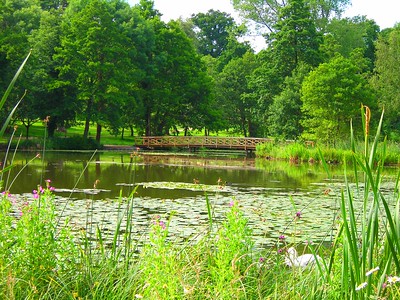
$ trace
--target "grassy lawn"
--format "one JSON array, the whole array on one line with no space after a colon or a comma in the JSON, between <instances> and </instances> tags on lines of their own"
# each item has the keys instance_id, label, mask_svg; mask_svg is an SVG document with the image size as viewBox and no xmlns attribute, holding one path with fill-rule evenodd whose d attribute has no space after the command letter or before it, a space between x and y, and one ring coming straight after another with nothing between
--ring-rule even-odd
<instances>
[{"instance_id":1,"label":"grassy lawn","mask_svg":"<svg viewBox=\"0 0 400 300\"><path fill-rule=\"evenodd\" d=\"M133 145L135 138L130 136L130 130L125 130L124 137L123 139L120 134L116 136L111 134L107 129L103 128L101 135L100 143L104 145ZM55 132L55 137L67 137L82 136L84 131L84 123L68 128L66 132ZM45 128L42 122L38 122L30 127L29 132L29 138L32 139L38 138L41 139L45 136ZM24 139L26 135L26 130L25 126L21 123L17 123L18 128L15 134L16 138L21 134ZM232 131L223 131L216 133L210 133L210 135L227 136L241 136L240 134L236 134ZM96 133L96 125L91 125L89 129L89 138L95 139ZM200 136L204 135L204 131L193 130L189 133L194 136ZM10 135L6 135L0 139L0 143L7 143ZM179 135L183 135L183 130L181 130Z\"/></svg>"}]
</instances>

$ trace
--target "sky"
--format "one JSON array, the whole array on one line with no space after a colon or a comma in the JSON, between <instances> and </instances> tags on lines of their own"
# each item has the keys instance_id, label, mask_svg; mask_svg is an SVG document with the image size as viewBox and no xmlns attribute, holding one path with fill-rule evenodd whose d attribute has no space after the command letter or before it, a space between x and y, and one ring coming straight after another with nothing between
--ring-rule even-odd
<instances>
[{"instance_id":1,"label":"sky","mask_svg":"<svg viewBox=\"0 0 400 300\"><path fill-rule=\"evenodd\" d=\"M188 18L192 15L200 12L204 13L211 9L229 13L233 17L238 18L238 14L234 10L229 0L154 0L154 6L163 15L162 19L166 22L172 19L178 19L179 17ZM398 22L400 22L399 5L399 0L352 0L352 6L347 9L343 16L346 17L351 17L359 15L365 15L367 18L372 19L383 29L394 26ZM263 47L261 39L254 38L253 42L250 40L255 48L261 48ZM139 3L139 0L127 0L132 5Z\"/></svg>"}]
</instances>

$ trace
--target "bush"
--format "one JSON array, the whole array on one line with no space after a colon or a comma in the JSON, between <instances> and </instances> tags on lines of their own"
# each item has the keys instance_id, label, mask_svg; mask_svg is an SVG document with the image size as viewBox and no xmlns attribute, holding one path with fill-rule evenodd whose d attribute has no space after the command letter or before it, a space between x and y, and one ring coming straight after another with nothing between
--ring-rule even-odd
<instances>
[{"instance_id":1,"label":"bush","mask_svg":"<svg viewBox=\"0 0 400 300\"><path fill-rule=\"evenodd\" d=\"M56 150L89 150L102 149L102 145L95 140L90 138L86 139L80 136L74 136L72 137L63 138L59 137L54 137L50 139L48 143L46 148Z\"/></svg>"}]
</instances>

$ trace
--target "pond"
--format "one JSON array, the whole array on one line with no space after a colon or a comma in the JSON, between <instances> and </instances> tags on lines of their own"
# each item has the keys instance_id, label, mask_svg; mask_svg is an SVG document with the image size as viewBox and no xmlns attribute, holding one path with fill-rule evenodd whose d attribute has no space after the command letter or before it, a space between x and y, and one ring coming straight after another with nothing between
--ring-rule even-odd
<instances>
[{"instance_id":1,"label":"pond","mask_svg":"<svg viewBox=\"0 0 400 300\"><path fill-rule=\"evenodd\" d=\"M18 153L13 159L14 167L9 174L3 174L4 187L20 199L32 199L32 191L48 178L55 189L57 210L60 216L60 225L67 217L71 226L76 230L100 227L106 235L113 235L118 218L124 218L125 209L132 194L134 232L138 239L148 230L152 216L159 215L166 220L173 211L170 226L170 237L179 241L194 239L208 226L208 216L206 202L207 196L211 204L215 221L220 221L228 209L232 201L238 201L253 231L256 246L260 248L273 246L281 235L286 235L288 242L329 242L335 228L334 222L339 208L340 194L344 180L342 167L331 167L332 176L329 180L325 170L318 164L305 164L297 165L286 162L267 161L250 158L235 153L227 155L208 156L185 153L184 154L109 152L100 153L74 152L48 152L43 156L35 158L36 153ZM386 180L389 186L393 179L391 171ZM5 165L10 164L10 157Z\"/></svg>"}]
</instances>

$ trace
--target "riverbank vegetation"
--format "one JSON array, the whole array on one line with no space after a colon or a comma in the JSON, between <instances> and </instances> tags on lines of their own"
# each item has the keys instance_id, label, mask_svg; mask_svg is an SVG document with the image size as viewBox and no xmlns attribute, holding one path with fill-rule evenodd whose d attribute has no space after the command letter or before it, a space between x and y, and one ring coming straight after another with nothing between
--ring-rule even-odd
<instances>
[{"instance_id":1,"label":"riverbank vegetation","mask_svg":"<svg viewBox=\"0 0 400 300\"><path fill-rule=\"evenodd\" d=\"M321 156L329 164L339 164L348 163L352 161L353 152L350 148L350 141L347 145L343 143L340 145L328 147L323 145L319 146L305 142L278 142L274 143L269 143L258 145L256 151L256 157L263 158L269 160L283 160L294 163L322 163ZM378 161L382 159L382 155L385 155L385 164L390 165L398 165L400 161L400 148L397 142L385 142L386 153L378 152L375 158ZM364 145L361 141L355 144L355 148L359 151L363 150ZM382 140L380 144L384 144Z\"/></svg>"}]
</instances>

